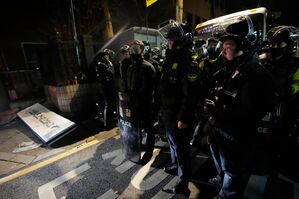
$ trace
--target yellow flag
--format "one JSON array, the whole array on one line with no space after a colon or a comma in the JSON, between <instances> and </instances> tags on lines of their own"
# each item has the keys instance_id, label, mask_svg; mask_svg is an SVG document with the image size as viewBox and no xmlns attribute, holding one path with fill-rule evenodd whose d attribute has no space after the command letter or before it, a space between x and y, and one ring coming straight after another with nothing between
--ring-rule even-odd
<instances>
[{"instance_id":1,"label":"yellow flag","mask_svg":"<svg viewBox=\"0 0 299 199\"><path fill-rule=\"evenodd\" d=\"M159 0L146 0L146 7L148 7L154 3L158 1Z\"/></svg>"}]
</instances>

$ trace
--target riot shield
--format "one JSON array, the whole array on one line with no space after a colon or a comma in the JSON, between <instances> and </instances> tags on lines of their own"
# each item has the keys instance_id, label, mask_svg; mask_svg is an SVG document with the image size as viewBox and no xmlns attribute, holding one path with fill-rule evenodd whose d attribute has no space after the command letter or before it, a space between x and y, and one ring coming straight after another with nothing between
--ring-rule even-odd
<instances>
[{"instance_id":1,"label":"riot shield","mask_svg":"<svg viewBox=\"0 0 299 199\"><path fill-rule=\"evenodd\" d=\"M137 111L135 107L134 99L129 95L127 93L119 92L118 95L118 102L119 126L121 133L122 145L122 149L123 153L127 159L131 161L136 163L140 162L141 158L141 135L138 122L138 118L136 118L137 114L136 115Z\"/></svg>"}]
</instances>

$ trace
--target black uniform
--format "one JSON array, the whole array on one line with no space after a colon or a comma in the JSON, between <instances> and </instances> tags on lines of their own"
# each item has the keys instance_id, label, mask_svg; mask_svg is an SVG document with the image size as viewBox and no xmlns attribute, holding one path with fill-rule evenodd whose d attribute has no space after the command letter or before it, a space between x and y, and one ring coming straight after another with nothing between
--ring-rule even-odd
<instances>
[{"instance_id":1,"label":"black uniform","mask_svg":"<svg viewBox=\"0 0 299 199\"><path fill-rule=\"evenodd\" d=\"M108 129L114 126L113 123L113 116L114 112L116 109L116 98L115 94L114 77L114 68L112 64L109 60L109 53L107 52L99 52L94 58L90 65L89 70L89 77L90 81L99 83L99 91L103 98L104 102L104 110L103 114L104 118L104 126Z\"/></svg>"},{"instance_id":2,"label":"black uniform","mask_svg":"<svg viewBox=\"0 0 299 199\"><path fill-rule=\"evenodd\" d=\"M250 63L252 60L245 55L241 58L237 59L225 63L225 69L222 73L218 75L222 78L223 90L217 94L218 100L216 103L215 111L210 122L212 123L213 127L210 134L211 142L210 146L218 173L217 179L223 183L221 190L219 195L224 198L237 198L241 197L242 192L246 184L246 177L248 180L249 174L247 167L251 156L253 140L255 136L257 124L265 114L268 111L272 109L274 96L274 88L271 75L263 67L256 63Z\"/></svg>"},{"instance_id":3,"label":"black uniform","mask_svg":"<svg viewBox=\"0 0 299 199\"><path fill-rule=\"evenodd\" d=\"M278 164L274 164L280 166L279 171L285 175L293 179L298 178L298 164L293 164L298 162L298 145L296 142L298 135L294 127L298 126L299 106L298 107L299 95L299 63L298 58L294 57L293 52L295 43L292 37L293 32L299 31L295 27L285 26L275 26L267 33L267 37L269 40L269 52L271 60L268 65L266 65L272 74L275 82L275 88L278 95L278 113L279 113L276 125L274 129L275 143L274 149L279 155Z\"/></svg>"},{"instance_id":4,"label":"black uniform","mask_svg":"<svg viewBox=\"0 0 299 199\"><path fill-rule=\"evenodd\" d=\"M286 56L281 59L277 61L270 62L266 66L272 74L274 79L276 92L278 94L277 101L277 112L280 113L276 115L276 121L273 132L271 132L274 138L274 143L271 149L273 155L278 155L278 165L271 165L275 167L279 167L280 172L282 172L286 175L298 178L298 175L294 175L294 171L296 174L298 165L293 164L294 158L298 157L298 147L296 143L296 136L294 132L292 132L295 124L299 125L298 124L299 110L299 92L295 93L293 88L295 85L299 85L298 81L294 81L295 73L299 74L299 59L291 56ZM290 162L290 166L286 167L286 162Z\"/></svg>"},{"instance_id":5,"label":"black uniform","mask_svg":"<svg viewBox=\"0 0 299 199\"><path fill-rule=\"evenodd\" d=\"M148 62L144 60L140 54L140 59L136 60L131 60L129 65L125 65L125 70L123 70L121 79L124 83L124 85L120 91L119 95L120 107L119 113L120 117L120 121L124 121L127 122L126 127L123 125L120 126L122 133L123 146L125 147L123 151L127 157L129 159L134 162L145 163L150 160L154 147L155 138L154 133L152 127L152 117L153 97L155 81L155 76L156 72L154 67ZM146 152L143 157L140 162L140 145L141 133L142 129L146 136ZM125 99L122 97L126 96Z\"/></svg>"},{"instance_id":6,"label":"black uniform","mask_svg":"<svg viewBox=\"0 0 299 199\"><path fill-rule=\"evenodd\" d=\"M298 103L299 93L295 93L293 88L294 84L299 84L299 83L294 81L294 75L299 69L299 59L291 56L287 56L277 61L269 62L266 66L272 74L275 84L275 88L278 95L278 102L282 107L280 116L280 120L277 126L277 130L280 138L284 137L285 138L290 131L291 127L295 123L298 116ZM283 135L280 134L285 134Z\"/></svg>"},{"instance_id":7,"label":"black uniform","mask_svg":"<svg viewBox=\"0 0 299 199\"><path fill-rule=\"evenodd\" d=\"M218 57L214 59L210 59L209 55L208 57L204 58L199 64L199 68L200 68L202 74L201 74L203 85L201 91L201 93L196 121L197 124L196 124L191 142L189 143L194 146L199 143L199 142L204 135L203 130L205 124L208 120L210 116L209 113L209 106L207 102L209 102L206 100L214 100L210 98L214 95L213 94L214 90L217 84L217 79L214 78L214 74L218 72L222 64L222 60L221 56L218 56Z\"/></svg>"},{"instance_id":8,"label":"black uniform","mask_svg":"<svg viewBox=\"0 0 299 199\"><path fill-rule=\"evenodd\" d=\"M178 175L183 179L189 179L191 170L189 154L189 144L191 133L194 123L195 108L198 101L200 90L200 72L196 64L192 63L192 53L187 49L172 51L168 50L166 54L166 59L162 68L161 91L161 116L166 129L168 140L170 146L172 163L178 165ZM178 129L177 124L179 120L189 126L185 129Z\"/></svg>"},{"instance_id":9,"label":"black uniform","mask_svg":"<svg viewBox=\"0 0 299 199\"><path fill-rule=\"evenodd\" d=\"M113 67L111 63L104 62L104 60L100 60L96 63L95 67L95 71L96 77L98 81L100 84L100 90L103 95L105 103L104 116L104 126L108 128L112 127L113 125L113 115L116 108L116 100L114 82L114 72Z\"/></svg>"},{"instance_id":10,"label":"black uniform","mask_svg":"<svg viewBox=\"0 0 299 199\"><path fill-rule=\"evenodd\" d=\"M115 75L116 82L117 88L118 91L122 92L126 92L127 90L126 84L127 76L127 69L131 64L131 59L129 58L123 58L125 59L121 60L116 68Z\"/></svg>"},{"instance_id":11,"label":"black uniform","mask_svg":"<svg viewBox=\"0 0 299 199\"><path fill-rule=\"evenodd\" d=\"M262 118L266 112L272 108L274 96L274 90L272 78L269 72L264 69L263 67L256 63L250 64L246 63L244 64L234 61L230 63L226 63L227 70L230 71L225 73L229 75L224 83L222 92L218 94L219 99L216 105L216 111L214 115L215 125L223 130L230 132L230 137L236 139L230 147L244 147L250 137L253 136L253 131L258 120ZM240 134L241 129L244 133Z\"/></svg>"},{"instance_id":12,"label":"black uniform","mask_svg":"<svg viewBox=\"0 0 299 199\"><path fill-rule=\"evenodd\" d=\"M138 118L142 121L146 122L151 116L153 97L153 92L155 84L155 76L156 72L154 67L148 62L144 60L143 60L139 63L133 63L127 67L126 76L127 93L131 94L135 99L137 104L136 104L138 112Z\"/></svg>"},{"instance_id":13,"label":"black uniform","mask_svg":"<svg viewBox=\"0 0 299 199\"><path fill-rule=\"evenodd\" d=\"M159 118L159 116L158 116L160 108L161 98L160 86L161 76L161 67L158 61L157 61L151 57L149 57L147 61L152 64L155 69L156 73L155 77L154 90L154 95L153 114L153 118L152 118L155 123Z\"/></svg>"}]
</instances>

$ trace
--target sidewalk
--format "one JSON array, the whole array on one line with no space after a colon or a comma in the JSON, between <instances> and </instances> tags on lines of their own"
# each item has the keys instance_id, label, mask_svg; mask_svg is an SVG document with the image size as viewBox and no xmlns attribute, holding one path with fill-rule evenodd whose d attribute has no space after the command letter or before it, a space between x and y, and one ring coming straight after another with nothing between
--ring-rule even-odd
<instances>
[{"instance_id":1,"label":"sidewalk","mask_svg":"<svg viewBox=\"0 0 299 199\"><path fill-rule=\"evenodd\" d=\"M98 129L99 125L95 124L98 121L88 119L80 121L79 124L75 121L79 127L75 131L70 133L56 142L50 146L45 146L41 141L27 125L23 121L18 118L16 114L21 109L12 109L0 113L0 178L4 177L13 173L29 165L58 154L77 146L84 142L100 132Z\"/></svg>"}]
</instances>

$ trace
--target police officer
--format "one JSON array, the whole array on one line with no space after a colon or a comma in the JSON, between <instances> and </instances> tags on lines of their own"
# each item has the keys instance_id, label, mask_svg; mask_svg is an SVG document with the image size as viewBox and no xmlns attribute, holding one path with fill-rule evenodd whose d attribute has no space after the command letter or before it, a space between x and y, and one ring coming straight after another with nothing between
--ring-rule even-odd
<instances>
[{"instance_id":1,"label":"police officer","mask_svg":"<svg viewBox=\"0 0 299 199\"><path fill-rule=\"evenodd\" d=\"M151 49L149 43L147 43L147 49L144 50L144 59L150 63L151 64L152 64L155 69L156 73L154 93L154 97L153 114L153 118L152 118L154 122L158 121L158 114L160 107L160 88L159 88L161 76L161 65L159 62L159 51L160 51L158 47Z\"/></svg>"},{"instance_id":2,"label":"police officer","mask_svg":"<svg viewBox=\"0 0 299 199\"><path fill-rule=\"evenodd\" d=\"M189 143L194 120L194 112L200 90L200 76L198 67L192 61L192 52L193 38L191 30L188 26L181 24L174 23L174 27L169 30L166 36L168 43L168 48L166 52L166 58L162 68L161 91L161 115L163 123L165 127L171 154L171 163L164 168L166 172L171 172L175 171L181 179L179 183L171 190L175 193L181 193L187 195L191 194L188 188L188 182L191 172L189 153Z\"/></svg>"},{"instance_id":3,"label":"police officer","mask_svg":"<svg viewBox=\"0 0 299 199\"><path fill-rule=\"evenodd\" d=\"M151 55L152 59L156 61L157 63L158 61L159 67L160 72L162 70L161 66L163 62L162 56L161 55L161 51L159 47L154 47L151 51Z\"/></svg>"},{"instance_id":4,"label":"police officer","mask_svg":"<svg viewBox=\"0 0 299 199\"><path fill-rule=\"evenodd\" d=\"M297 95L299 91L299 58L295 57L293 52L294 42L290 36L290 31L295 27L283 26L277 26L270 30L267 35L270 42L270 61L266 67L270 70L274 78L277 91L279 95L280 100L284 101L289 100Z\"/></svg>"},{"instance_id":5,"label":"police officer","mask_svg":"<svg viewBox=\"0 0 299 199\"><path fill-rule=\"evenodd\" d=\"M218 39L214 37L210 37L208 40L206 50L206 54L203 58L199 59L198 58L199 64L199 68L201 69L202 73L202 79L204 83L202 88L200 101L199 104L199 111L197 120L197 124L194 130L193 136L191 141L190 144L194 146L198 144L198 142L202 139L204 135L203 130L204 126L207 121L209 117L208 108L206 108L210 105L208 104L211 97L211 93L212 93L216 83L213 75L220 69L222 62L221 55L220 57L221 52L219 50L219 39Z\"/></svg>"},{"instance_id":6,"label":"police officer","mask_svg":"<svg viewBox=\"0 0 299 199\"><path fill-rule=\"evenodd\" d=\"M155 79L156 71L152 64L144 60L143 55L144 46L143 42L139 40L135 40L130 46L129 53L130 51L131 63L127 68L126 75L127 92L131 95L135 105L136 112L134 117L138 119L138 123L133 125L138 125L138 129L144 131L146 135L146 146L145 153L140 163L144 164L148 162L152 156L154 145L155 138L152 127L153 126L152 119L153 93L154 93Z\"/></svg>"},{"instance_id":7,"label":"police officer","mask_svg":"<svg viewBox=\"0 0 299 199\"><path fill-rule=\"evenodd\" d=\"M278 95L278 102L280 109L280 114L278 117L278 121L276 125L275 132L276 137L275 138L276 143L275 148L279 150L278 153L282 153L286 146L286 139L290 137L292 128L296 122L299 114L299 108L298 104L299 100L299 59L295 57L293 52L294 42L290 35L292 31L297 31L297 29L293 27L287 26L278 26L273 28L268 32L267 36L269 40L270 44L270 61L266 66L271 72L273 76L275 84L276 91Z\"/></svg>"},{"instance_id":8,"label":"police officer","mask_svg":"<svg viewBox=\"0 0 299 199\"><path fill-rule=\"evenodd\" d=\"M232 199L241 198L249 177L247 165L250 160L251 147L257 123L271 107L274 94L274 88L271 76L268 71L259 65L257 60L253 57L254 53L245 46L250 32L248 28L250 24L250 17L239 17L235 23L228 25L223 35L220 39L223 43L222 53L223 65L226 69L221 77L223 80L222 89L218 94L218 101L215 102L215 110L209 123L210 132L209 137L210 148L218 175L214 178L210 179L210 182L217 185L221 188L219 194L213 199Z\"/></svg>"},{"instance_id":9,"label":"police officer","mask_svg":"<svg viewBox=\"0 0 299 199\"><path fill-rule=\"evenodd\" d=\"M112 63L115 56L115 52L113 50L109 49L107 49L107 48L102 51L106 53L107 53L109 57L108 57L110 62Z\"/></svg>"},{"instance_id":10,"label":"police officer","mask_svg":"<svg viewBox=\"0 0 299 199\"><path fill-rule=\"evenodd\" d=\"M114 127L113 120L114 110L115 112L116 106L116 100L114 82L114 68L112 62L111 62L113 58L114 54L114 52L110 50L106 49L103 51L98 53L95 57L91 65L93 69L96 81L100 82L100 89L101 93L103 96L105 105L104 110L104 125L105 129L109 129L113 127Z\"/></svg>"},{"instance_id":11,"label":"police officer","mask_svg":"<svg viewBox=\"0 0 299 199\"><path fill-rule=\"evenodd\" d=\"M119 51L121 59L120 60L116 68L115 69L115 77L116 81L117 89L119 92L126 92L127 88L126 87L126 81L127 79L126 74L128 66L131 64L130 54L129 52L130 46L128 45L123 45L120 49Z\"/></svg>"},{"instance_id":12,"label":"police officer","mask_svg":"<svg viewBox=\"0 0 299 199\"><path fill-rule=\"evenodd\" d=\"M219 63L217 62L221 61L220 55L221 53L218 46L219 44L219 40L216 38L211 37L211 38L208 39L207 52L208 53L206 58L202 60L199 64L199 67L203 70L205 74L204 75L205 79L208 81L217 70L218 72L219 67Z\"/></svg>"},{"instance_id":13,"label":"police officer","mask_svg":"<svg viewBox=\"0 0 299 199\"><path fill-rule=\"evenodd\" d=\"M210 37L209 39L208 37L207 44L207 49L208 55L210 59L217 59L215 58L219 57L220 53L219 43L219 39L218 39L214 37Z\"/></svg>"},{"instance_id":14,"label":"police officer","mask_svg":"<svg viewBox=\"0 0 299 199\"><path fill-rule=\"evenodd\" d=\"M194 41L194 55L192 56L193 60L194 60L199 63L208 55L206 47L206 41L202 39L201 39Z\"/></svg>"}]
</instances>

